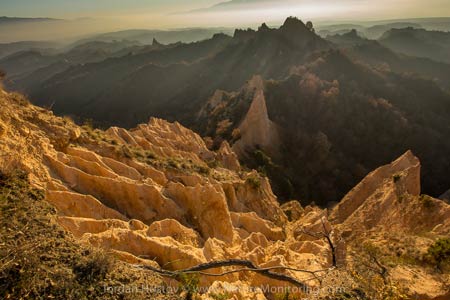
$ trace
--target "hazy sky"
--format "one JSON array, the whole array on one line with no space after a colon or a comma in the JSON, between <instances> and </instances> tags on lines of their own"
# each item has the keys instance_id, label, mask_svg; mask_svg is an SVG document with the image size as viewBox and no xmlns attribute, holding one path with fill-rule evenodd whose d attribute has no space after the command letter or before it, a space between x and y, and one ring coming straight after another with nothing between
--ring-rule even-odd
<instances>
[{"instance_id":1,"label":"hazy sky","mask_svg":"<svg viewBox=\"0 0 450 300\"><path fill-rule=\"evenodd\" d=\"M110 19L115 18L121 19L124 23L128 22L149 27L197 26L206 24L211 26L234 25L264 21L271 22L278 22L290 15L295 15L305 18L320 20L332 19L337 20L387 19L398 18L450 16L450 0L317 0L313 1L307 0L195 0L188 1L184 0L0 0L0 15L28 17L81 18L85 17ZM230 2L231 4L218 6L208 9L222 2Z\"/></svg>"}]
</instances>

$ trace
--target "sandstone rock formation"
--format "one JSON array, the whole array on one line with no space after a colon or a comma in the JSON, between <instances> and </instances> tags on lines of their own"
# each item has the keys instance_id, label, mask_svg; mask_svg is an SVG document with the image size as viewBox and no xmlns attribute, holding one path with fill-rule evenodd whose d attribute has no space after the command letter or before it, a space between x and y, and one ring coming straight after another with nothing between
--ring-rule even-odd
<instances>
[{"instance_id":1,"label":"sandstone rock formation","mask_svg":"<svg viewBox=\"0 0 450 300\"><path fill-rule=\"evenodd\" d=\"M233 146L233 150L239 155L245 155L247 151L257 148L261 148L272 154L277 154L277 146L279 143L279 138L276 126L269 118L264 93L263 81L260 76L256 76L248 82L247 90L254 92L253 100L249 109L244 119L239 126L240 138Z\"/></svg>"},{"instance_id":2,"label":"sandstone rock formation","mask_svg":"<svg viewBox=\"0 0 450 300\"><path fill-rule=\"evenodd\" d=\"M304 212L304 210L301 205L298 201L292 200L294 201L291 201L284 203L281 207L283 211L289 219L291 221L295 221L300 219Z\"/></svg>"},{"instance_id":3,"label":"sandstone rock formation","mask_svg":"<svg viewBox=\"0 0 450 300\"><path fill-rule=\"evenodd\" d=\"M388 165L379 168L371 173L359 184L347 194L339 204L335 207L330 215L330 219L336 224L340 224L352 232L361 231L366 231L381 227L388 230L416 232L437 230L441 232L448 232L450 223L448 206L442 201L420 194L420 161L409 151L395 161ZM435 229L435 225L444 225L439 227Z\"/></svg>"},{"instance_id":4,"label":"sandstone rock formation","mask_svg":"<svg viewBox=\"0 0 450 300\"><path fill-rule=\"evenodd\" d=\"M241 168L237 155L235 154L227 141L224 141L217 152L218 158L224 167L233 171L239 171Z\"/></svg>"},{"instance_id":5,"label":"sandstone rock formation","mask_svg":"<svg viewBox=\"0 0 450 300\"><path fill-rule=\"evenodd\" d=\"M311 271L328 270L333 262L333 255L326 237L330 238L343 261L359 245L362 238L371 239L378 245L389 244L391 230L423 245L431 244L434 237L450 235L450 206L443 201L420 195L420 161L409 151L395 161L372 172L331 211L311 206L303 208L296 202L287 203L280 207L267 179L254 171L242 171L235 155L226 142L217 152L210 151L198 135L177 123L154 119L131 130L112 128L106 131L77 126L69 120L57 117L45 110L23 103L19 95L2 92L0 99L0 171L4 172L17 168L27 171L34 184L45 189L47 201L54 205L58 212L57 222L82 242L113 251L118 258L130 263L157 266L173 271L216 260L233 259L247 259L260 268L289 267L278 271L304 281L311 286L320 286L320 281L309 273L295 270L300 269ZM288 284L250 272L240 272L216 277L202 276L200 284L211 287L202 299L214 299L215 290L228 291L234 299L265 299L261 290L244 291L243 287L268 285L283 286ZM254 104L243 127L244 137L242 146L273 142L274 133L273 128L264 112L264 99L262 91L255 94ZM425 293L429 298L445 295L445 286L426 269L423 277L438 287ZM403 266L406 270L396 277L398 282L405 282L407 272L416 270L420 267ZM257 129L269 134L260 136L249 127L253 122L258 123ZM230 269L225 267L209 271L217 274ZM338 269L341 278L347 271ZM417 237L426 231L429 237Z\"/></svg>"},{"instance_id":6,"label":"sandstone rock formation","mask_svg":"<svg viewBox=\"0 0 450 300\"><path fill-rule=\"evenodd\" d=\"M348 193L334 210L334 211L330 218L339 223L343 222L365 202L367 198L371 195L383 184L386 179L391 179L395 181L398 178L406 177L404 192L416 196L420 194L420 163L416 157L409 151L391 164L379 168L368 175L354 188Z\"/></svg>"}]
</instances>

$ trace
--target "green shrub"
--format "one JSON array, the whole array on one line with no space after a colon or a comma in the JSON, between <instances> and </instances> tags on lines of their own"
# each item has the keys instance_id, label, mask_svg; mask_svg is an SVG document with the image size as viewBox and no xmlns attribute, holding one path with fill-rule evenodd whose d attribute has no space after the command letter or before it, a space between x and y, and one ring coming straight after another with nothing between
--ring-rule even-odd
<instances>
[{"instance_id":1,"label":"green shrub","mask_svg":"<svg viewBox=\"0 0 450 300\"><path fill-rule=\"evenodd\" d=\"M428 249L425 255L424 260L437 268L442 271L446 270L450 265L450 238L445 238L437 240L433 245L431 245Z\"/></svg>"},{"instance_id":2,"label":"green shrub","mask_svg":"<svg viewBox=\"0 0 450 300\"><path fill-rule=\"evenodd\" d=\"M143 150L139 149L134 149L132 150L133 156L134 157L136 157L138 159L143 159L145 156L146 158L146 156Z\"/></svg>"},{"instance_id":3,"label":"green shrub","mask_svg":"<svg viewBox=\"0 0 450 300\"><path fill-rule=\"evenodd\" d=\"M150 151L146 150L148 151L145 151L145 157L148 159L156 159L157 157L157 156L154 152Z\"/></svg>"},{"instance_id":4,"label":"green shrub","mask_svg":"<svg viewBox=\"0 0 450 300\"><path fill-rule=\"evenodd\" d=\"M97 251L93 253L88 253L89 255L85 257L73 267L73 271L76 276L76 279L81 283L91 283L100 281L105 279L106 275L112 270L112 259L103 253Z\"/></svg>"},{"instance_id":5,"label":"green shrub","mask_svg":"<svg viewBox=\"0 0 450 300\"><path fill-rule=\"evenodd\" d=\"M290 299L290 295L289 292L284 292L286 293L281 293L275 294L275 300L288 300Z\"/></svg>"},{"instance_id":6,"label":"green shrub","mask_svg":"<svg viewBox=\"0 0 450 300\"><path fill-rule=\"evenodd\" d=\"M259 177L255 176L251 176L246 179L246 183L250 185L253 189L259 189L261 186L261 181Z\"/></svg>"},{"instance_id":7,"label":"green shrub","mask_svg":"<svg viewBox=\"0 0 450 300\"><path fill-rule=\"evenodd\" d=\"M199 289L199 284L200 280L198 274L192 273L194 274L183 274L179 275L178 280L180 283L180 289L183 291L187 293L186 298L186 300L192 300L194 295L198 293Z\"/></svg>"},{"instance_id":8,"label":"green shrub","mask_svg":"<svg viewBox=\"0 0 450 300\"><path fill-rule=\"evenodd\" d=\"M210 294L210 297L214 299L215 300L226 300L231 298L231 295L230 294L225 292L226 293L214 294Z\"/></svg>"},{"instance_id":9,"label":"green shrub","mask_svg":"<svg viewBox=\"0 0 450 300\"><path fill-rule=\"evenodd\" d=\"M401 177L401 175L400 174L397 174L393 175L393 182L396 183L400 181Z\"/></svg>"},{"instance_id":10,"label":"green shrub","mask_svg":"<svg viewBox=\"0 0 450 300\"><path fill-rule=\"evenodd\" d=\"M398 195L398 199L399 203L402 203L406 198L407 200L408 195L407 194L403 194L399 196Z\"/></svg>"},{"instance_id":11,"label":"green shrub","mask_svg":"<svg viewBox=\"0 0 450 300\"><path fill-rule=\"evenodd\" d=\"M27 106L31 104L29 100L24 96L21 94L17 93L13 93L12 95L12 99L17 103L22 106Z\"/></svg>"},{"instance_id":12,"label":"green shrub","mask_svg":"<svg viewBox=\"0 0 450 300\"><path fill-rule=\"evenodd\" d=\"M123 156L129 159L132 159L134 157L134 153L132 152L128 146L125 145L121 148Z\"/></svg>"},{"instance_id":13,"label":"green shrub","mask_svg":"<svg viewBox=\"0 0 450 300\"><path fill-rule=\"evenodd\" d=\"M261 150L255 150L253 154L257 164L259 165L266 166L273 166L273 164L272 160L266 153Z\"/></svg>"},{"instance_id":14,"label":"green shrub","mask_svg":"<svg viewBox=\"0 0 450 300\"><path fill-rule=\"evenodd\" d=\"M94 123L93 119L88 118L84 120L83 123L82 127L83 127L88 130L93 130L94 128L93 122Z\"/></svg>"},{"instance_id":15,"label":"green shrub","mask_svg":"<svg viewBox=\"0 0 450 300\"><path fill-rule=\"evenodd\" d=\"M207 162L207 165L211 168L216 169L214 168L222 167L222 166L221 162L215 159L212 160Z\"/></svg>"},{"instance_id":16,"label":"green shrub","mask_svg":"<svg viewBox=\"0 0 450 300\"><path fill-rule=\"evenodd\" d=\"M168 159L167 162L168 166L176 169L181 169L181 168L180 164L176 161L172 159Z\"/></svg>"},{"instance_id":17,"label":"green shrub","mask_svg":"<svg viewBox=\"0 0 450 300\"><path fill-rule=\"evenodd\" d=\"M421 195L420 198L420 200L424 207L429 209L434 207L434 202L432 198L430 196L426 195Z\"/></svg>"},{"instance_id":18,"label":"green shrub","mask_svg":"<svg viewBox=\"0 0 450 300\"><path fill-rule=\"evenodd\" d=\"M212 170L208 167L204 166L196 166L196 168L195 169L200 173L204 175L209 175L211 171Z\"/></svg>"}]
</instances>

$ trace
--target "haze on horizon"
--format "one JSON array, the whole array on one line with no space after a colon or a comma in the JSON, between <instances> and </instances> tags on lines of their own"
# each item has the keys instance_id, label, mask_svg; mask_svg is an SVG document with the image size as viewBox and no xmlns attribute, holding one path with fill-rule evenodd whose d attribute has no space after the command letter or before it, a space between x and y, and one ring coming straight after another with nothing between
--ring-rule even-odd
<instances>
[{"instance_id":1,"label":"haze on horizon","mask_svg":"<svg viewBox=\"0 0 450 300\"><path fill-rule=\"evenodd\" d=\"M81 36L88 34L127 29L160 29L194 27L240 27L251 26L265 22L272 24L279 24L288 16L294 15L304 20L311 20L322 23L363 22L387 19L401 19L431 17L450 17L450 0L430 0L426 2L419 0L342 0L338 2L334 0L196 0L189 1L179 0L129 0L125 2L121 0L43 0L39 1L25 0L0 0L0 15L11 17L19 17L34 18L39 17L65 19L69 21L63 26L56 26L52 23L36 28L31 33L29 28L14 28L14 40L27 39L38 36L42 39ZM6 32L0 35L0 42L8 40Z\"/></svg>"}]
</instances>

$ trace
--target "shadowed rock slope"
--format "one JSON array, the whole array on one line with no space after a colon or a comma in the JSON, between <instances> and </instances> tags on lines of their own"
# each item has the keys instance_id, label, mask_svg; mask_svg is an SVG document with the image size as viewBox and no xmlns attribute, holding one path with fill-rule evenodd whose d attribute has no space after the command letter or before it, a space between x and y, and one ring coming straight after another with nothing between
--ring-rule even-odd
<instances>
[{"instance_id":1,"label":"shadowed rock slope","mask_svg":"<svg viewBox=\"0 0 450 300\"><path fill-rule=\"evenodd\" d=\"M436 83L406 74L396 74L388 70L377 70L357 62L341 51L332 50L316 57L309 62L292 70L291 75L281 80L263 80L256 75L240 89L233 92L218 90L202 108L197 116L197 128L207 136L213 137L213 147L218 148L223 140L228 141L245 164L267 174L271 180L275 193L283 200L299 199L304 204L315 203L325 206L338 201L373 169L390 161L410 149L420 158L423 164L423 191L437 197L447 191L450 184L447 174L450 163L448 156L450 145L445 139L450 133L448 122L450 115L450 94L439 87Z\"/></svg>"},{"instance_id":2,"label":"shadowed rock slope","mask_svg":"<svg viewBox=\"0 0 450 300\"><path fill-rule=\"evenodd\" d=\"M263 26L258 30L236 30L233 37L223 34L216 34L210 39L188 44L178 43L164 47L154 45L143 51L129 51L116 56L109 56L90 63L85 59L83 64L73 64L69 67L57 70L50 68L48 63L37 66L31 74L22 70L14 72L14 68L18 69L22 61L42 61L41 55L35 52L21 59L0 61L0 67L10 72L21 73L20 78L12 77L13 83L7 83L10 88L26 92L36 104L52 107L56 114L68 114L83 118L90 118L102 124L130 127L134 126L139 122L146 122L151 115L182 122L186 124L194 124L191 116L197 112L207 98L217 89L236 90L256 73L266 78L282 78L288 74L291 67L300 64L313 52L329 48L329 43L310 31L303 22L295 18L289 18L279 29L271 29ZM23 65L25 69L30 68L32 63ZM110 108L104 111L105 104Z\"/></svg>"},{"instance_id":3,"label":"shadowed rock slope","mask_svg":"<svg viewBox=\"0 0 450 300\"><path fill-rule=\"evenodd\" d=\"M280 271L323 291L316 298L324 297L328 286L343 286L349 295L363 294L367 297L397 292L429 299L448 294L448 272L439 273L421 258L437 238L450 234L450 206L443 201L420 195L420 162L410 151L394 162L371 173L331 211L311 206L303 208L296 202L279 205L267 179L256 172L241 169L229 145L224 144L218 152L209 151L200 136L176 123L153 119L130 130L114 127L105 131L74 125L70 120L56 117L51 112L29 105L21 95L0 92L0 168L4 173L17 168L28 172L30 181L45 191L46 200L57 209L56 221L84 245L90 245L111 251L129 265L138 264L177 270L212 261L228 259L247 259L260 268L289 267ZM265 286L284 286L288 284L250 272L239 272L215 277L200 275L200 285L210 287L210 291L203 294L203 299L215 299L217 290L228 291L226 287ZM232 292L239 299L272 299L277 292L234 288ZM365 264L372 266L374 256L385 272L372 272ZM231 269L225 267L211 271L217 274ZM317 271L316 276L298 270ZM376 285L369 284L373 280L378 280Z\"/></svg>"}]
</instances>

